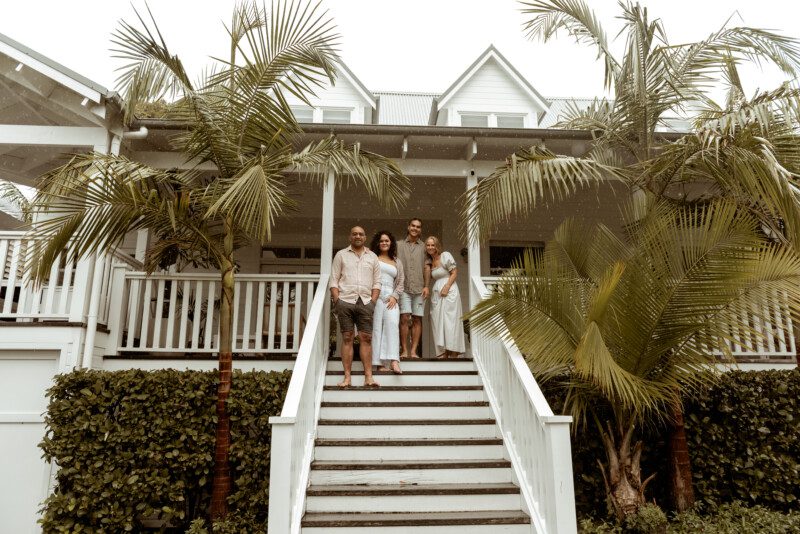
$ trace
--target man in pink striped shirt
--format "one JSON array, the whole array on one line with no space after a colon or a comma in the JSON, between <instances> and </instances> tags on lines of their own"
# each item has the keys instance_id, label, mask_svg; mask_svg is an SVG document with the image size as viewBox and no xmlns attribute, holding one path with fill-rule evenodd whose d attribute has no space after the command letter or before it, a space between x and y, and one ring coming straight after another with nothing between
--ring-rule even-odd
<instances>
[{"instance_id":1,"label":"man in pink striped shirt","mask_svg":"<svg viewBox=\"0 0 800 534\"><path fill-rule=\"evenodd\" d=\"M330 288L334 309L338 319L342 335L343 343L341 350L341 357L344 369L344 380L337 386L344 388L351 386L351 372L353 356L354 328L358 328L360 345L359 355L364 367L364 385L368 387L380 387L374 380L372 374L372 320L376 302L379 296L381 286L379 261L375 253L365 247L366 237L365 229L355 225L350 232L349 238L350 246L337 252L332 263Z\"/></svg>"}]
</instances>

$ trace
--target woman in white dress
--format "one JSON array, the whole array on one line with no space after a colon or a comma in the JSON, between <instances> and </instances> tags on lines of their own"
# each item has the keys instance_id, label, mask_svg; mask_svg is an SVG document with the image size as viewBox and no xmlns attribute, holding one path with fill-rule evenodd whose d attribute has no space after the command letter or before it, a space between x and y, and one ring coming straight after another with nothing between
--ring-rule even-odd
<instances>
[{"instance_id":1,"label":"woman in white dress","mask_svg":"<svg viewBox=\"0 0 800 534\"><path fill-rule=\"evenodd\" d=\"M380 296L376 304L373 317L372 347L373 351L373 365L378 367L378 371L391 371L397 374L402 374L399 364L399 310L398 301L404 289L404 275L402 263L397 259L397 245L396 240L390 232L380 231L373 237L370 248L378 257L381 276L381 285Z\"/></svg>"},{"instance_id":2,"label":"woman in white dress","mask_svg":"<svg viewBox=\"0 0 800 534\"><path fill-rule=\"evenodd\" d=\"M455 358L465 351L465 338L462 323L462 311L461 298L456 284L457 270L456 263L452 255L448 251L443 251L441 243L438 238L431 236L425 242L426 250L430 264L433 287L430 294L431 302L430 314L432 326L433 338L438 358Z\"/></svg>"}]
</instances>

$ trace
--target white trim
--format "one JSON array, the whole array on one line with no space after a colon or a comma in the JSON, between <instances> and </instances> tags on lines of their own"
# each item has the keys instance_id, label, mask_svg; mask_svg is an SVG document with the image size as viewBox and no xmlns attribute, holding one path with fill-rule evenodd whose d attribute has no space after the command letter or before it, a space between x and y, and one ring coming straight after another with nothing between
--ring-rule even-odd
<instances>
[{"instance_id":1,"label":"white trim","mask_svg":"<svg viewBox=\"0 0 800 534\"><path fill-rule=\"evenodd\" d=\"M342 68L337 68L337 73L343 74L349 83L356 88L360 96L369 103L374 110L377 105L376 99L372 95L365 92L361 83L351 75L347 67L342 66Z\"/></svg>"},{"instance_id":2,"label":"white trim","mask_svg":"<svg viewBox=\"0 0 800 534\"><path fill-rule=\"evenodd\" d=\"M490 59L494 59L518 86L522 88L525 94L545 111L549 108L549 104L541 99L536 93L531 90L527 83L520 78L510 67L503 58L498 55L494 49L490 48L478 62L463 77L456 86L438 100L437 105L437 111L441 110L447 102L451 100L478 71Z\"/></svg>"},{"instance_id":3,"label":"white trim","mask_svg":"<svg viewBox=\"0 0 800 534\"><path fill-rule=\"evenodd\" d=\"M0 125L0 145L28 145L37 146L41 145L54 146L91 146L106 145L108 141L108 132L105 128L97 127L40 126L22 125Z\"/></svg>"},{"instance_id":4,"label":"white trim","mask_svg":"<svg viewBox=\"0 0 800 534\"><path fill-rule=\"evenodd\" d=\"M27 66L43 75L48 77L81 95L95 103L100 103L102 99L103 95L99 92L81 83L74 79L15 48L4 42L0 42L0 53L6 55L22 64Z\"/></svg>"},{"instance_id":5,"label":"white trim","mask_svg":"<svg viewBox=\"0 0 800 534\"><path fill-rule=\"evenodd\" d=\"M0 412L0 424L19 424L23 423L44 424L44 417L42 413L32 412Z\"/></svg>"}]
</instances>

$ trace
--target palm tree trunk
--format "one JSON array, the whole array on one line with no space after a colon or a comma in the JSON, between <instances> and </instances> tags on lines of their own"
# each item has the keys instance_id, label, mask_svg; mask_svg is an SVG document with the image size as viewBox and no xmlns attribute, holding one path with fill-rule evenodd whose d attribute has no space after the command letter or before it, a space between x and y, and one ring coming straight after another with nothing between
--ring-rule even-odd
<instances>
[{"instance_id":1,"label":"palm tree trunk","mask_svg":"<svg viewBox=\"0 0 800 534\"><path fill-rule=\"evenodd\" d=\"M229 463L230 437L230 416L227 410L227 400L232 384L232 309L234 293L233 234L229 217L225 219L224 257L221 266L220 334L218 363L219 367L219 378L216 409L217 420L214 462L214 473L210 514L212 520L224 518L227 513L227 499L231 492L232 484Z\"/></svg>"},{"instance_id":2,"label":"palm tree trunk","mask_svg":"<svg viewBox=\"0 0 800 534\"><path fill-rule=\"evenodd\" d=\"M599 427L601 436L607 456L608 464L604 465L598 458L598 463L601 469L608 497L617 519L621 523L628 516L636 513L645 502L644 494L647 484L654 478L655 473L642 482L640 464L643 444L640 440L632 446L632 438L636 427L634 422L630 421L626 427L619 423L616 433L609 422L606 429Z\"/></svg>"},{"instance_id":3,"label":"palm tree trunk","mask_svg":"<svg viewBox=\"0 0 800 534\"><path fill-rule=\"evenodd\" d=\"M676 405L672 412L672 422L668 446L668 464L670 499L672 509L678 512L683 512L692 507L695 501L692 482L691 462L688 451L688 444L685 431L682 407Z\"/></svg>"}]
</instances>

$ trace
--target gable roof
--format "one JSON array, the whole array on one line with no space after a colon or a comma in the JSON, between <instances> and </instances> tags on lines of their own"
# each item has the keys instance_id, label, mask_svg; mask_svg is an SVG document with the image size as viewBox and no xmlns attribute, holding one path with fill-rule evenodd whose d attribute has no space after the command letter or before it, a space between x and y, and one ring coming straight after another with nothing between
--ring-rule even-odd
<instances>
[{"instance_id":1,"label":"gable roof","mask_svg":"<svg viewBox=\"0 0 800 534\"><path fill-rule=\"evenodd\" d=\"M549 105L548 101L530 84L492 44L456 79L456 80L437 100L435 110L438 111L445 105L450 98L462 88L469 79L473 77L484 64L491 59L494 59L500 66L520 87L527 95L544 109L548 109Z\"/></svg>"},{"instance_id":2,"label":"gable roof","mask_svg":"<svg viewBox=\"0 0 800 534\"><path fill-rule=\"evenodd\" d=\"M100 103L102 98L113 99L119 98L116 93L68 68L61 64L0 33L0 53L1 53L58 82L95 103Z\"/></svg>"},{"instance_id":3,"label":"gable roof","mask_svg":"<svg viewBox=\"0 0 800 534\"><path fill-rule=\"evenodd\" d=\"M353 85L362 97L371 105L374 110L377 106L377 99L373 93L369 91L366 87L347 66L340 58L336 63L340 68L341 72L347 80L349 82Z\"/></svg>"}]
</instances>

